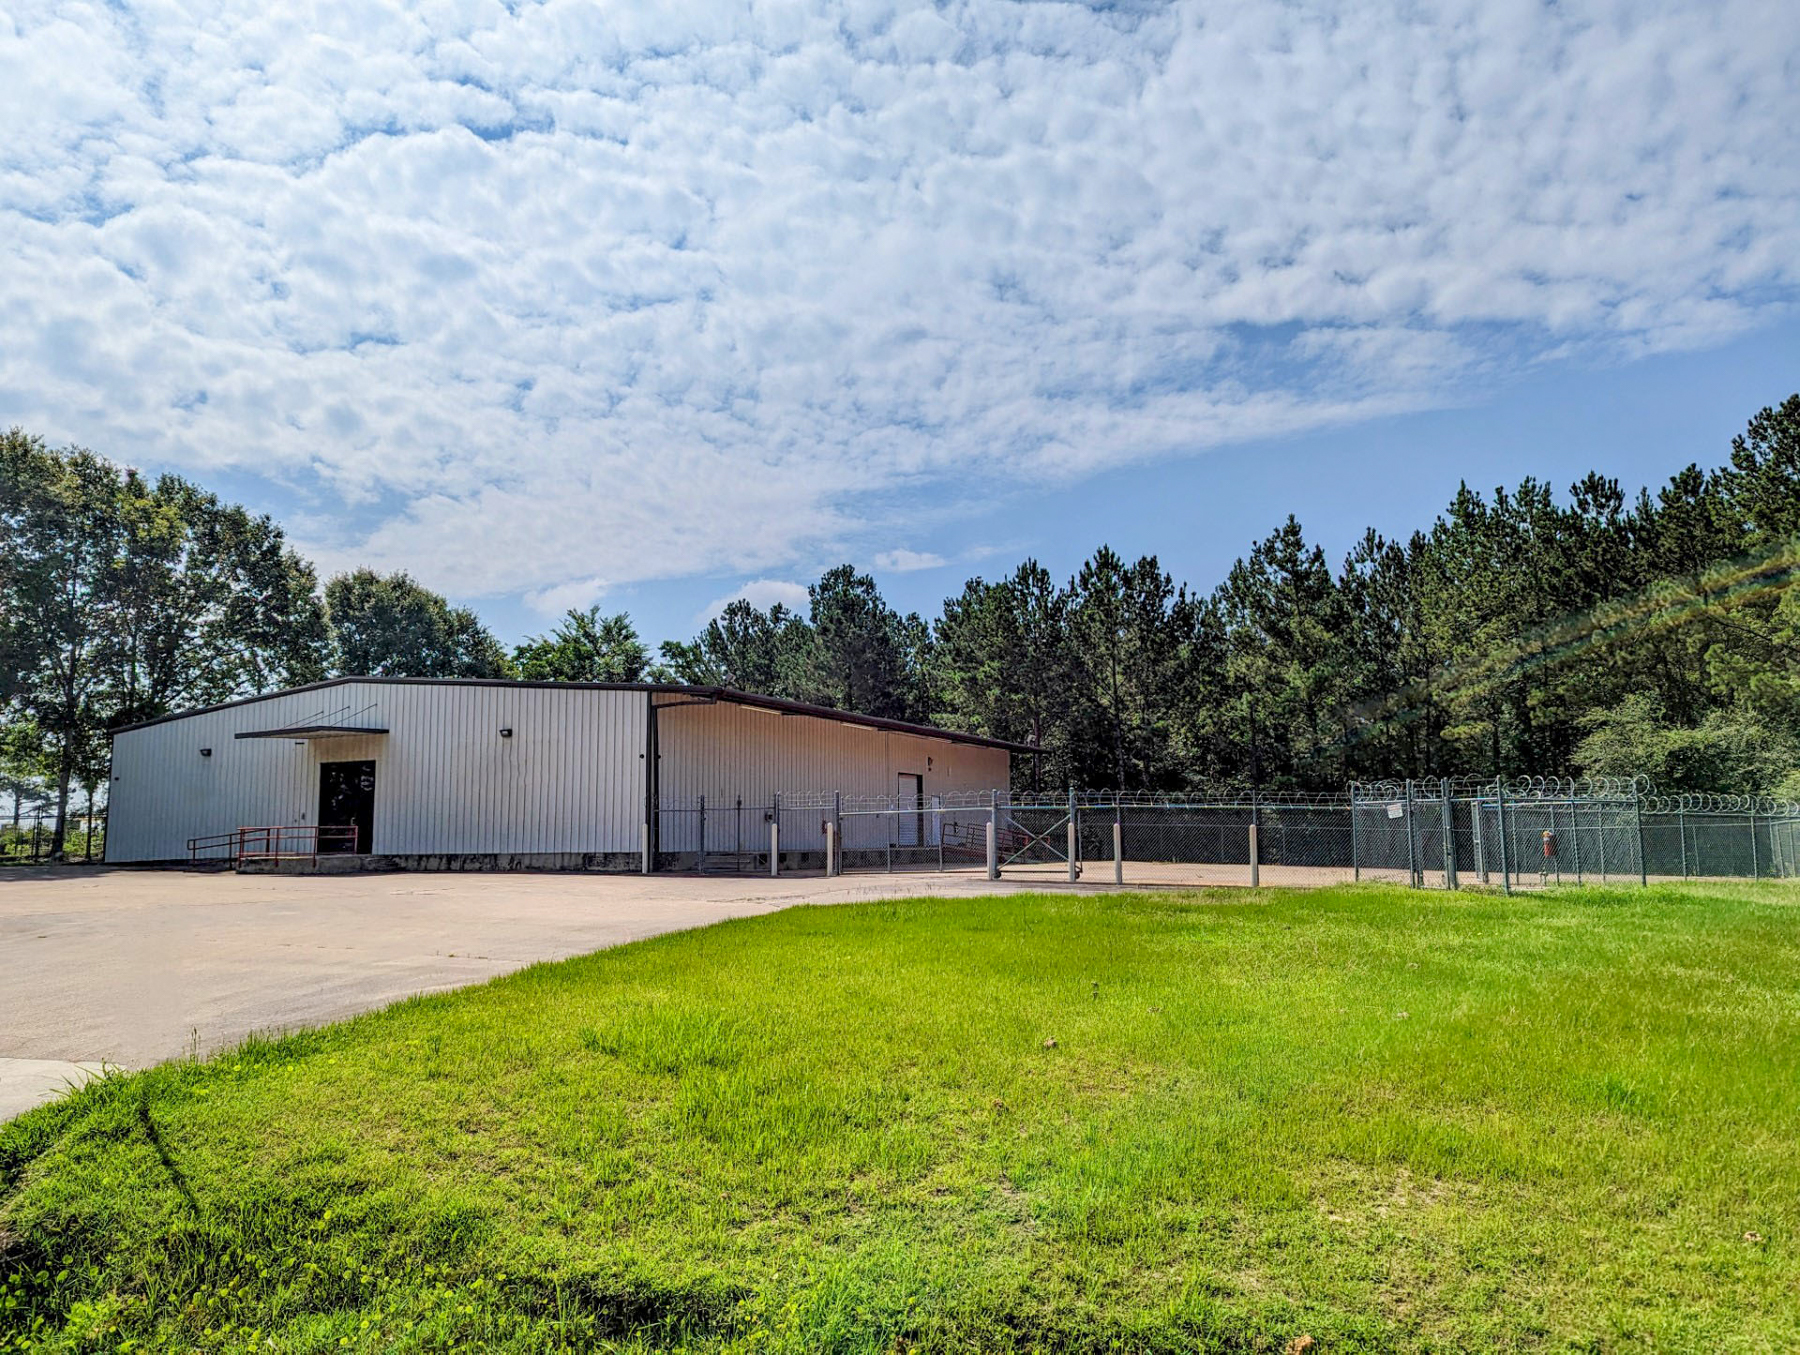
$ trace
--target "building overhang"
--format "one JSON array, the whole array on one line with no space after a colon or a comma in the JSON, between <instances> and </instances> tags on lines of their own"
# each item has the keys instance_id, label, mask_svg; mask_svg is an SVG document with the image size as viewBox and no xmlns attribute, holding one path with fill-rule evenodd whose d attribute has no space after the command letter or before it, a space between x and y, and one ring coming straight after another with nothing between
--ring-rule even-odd
<instances>
[{"instance_id":1,"label":"building overhang","mask_svg":"<svg viewBox=\"0 0 1800 1355\"><path fill-rule=\"evenodd\" d=\"M390 732L384 728L313 724L269 730L238 732L233 736L237 739L285 739L297 741L307 741L338 738L382 736Z\"/></svg>"}]
</instances>

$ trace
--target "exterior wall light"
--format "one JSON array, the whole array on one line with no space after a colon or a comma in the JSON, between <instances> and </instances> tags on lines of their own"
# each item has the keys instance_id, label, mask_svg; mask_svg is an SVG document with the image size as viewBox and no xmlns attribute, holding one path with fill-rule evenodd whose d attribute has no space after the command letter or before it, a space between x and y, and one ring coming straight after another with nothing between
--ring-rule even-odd
<instances>
[{"instance_id":1,"label":"exterior wall light","mask_svg":"<svg viewBox=\"0 0 1800 1355\"><path fill-rule=\"evenodd\" d=\"M212 756L213 750L209 747L203 747L199 750L201 758L209 758Z\"/></svg>"},{"instance_id":2,"label":"exterior wall light","mask_svg":"<svg viewBox=\"0 0 1800 1355\"><path fill-rule=\"evenodd\" d=\"M500 737L510 739L513 735L513 728L509 726L499 728Z\"/></svg>"}]
</instances>

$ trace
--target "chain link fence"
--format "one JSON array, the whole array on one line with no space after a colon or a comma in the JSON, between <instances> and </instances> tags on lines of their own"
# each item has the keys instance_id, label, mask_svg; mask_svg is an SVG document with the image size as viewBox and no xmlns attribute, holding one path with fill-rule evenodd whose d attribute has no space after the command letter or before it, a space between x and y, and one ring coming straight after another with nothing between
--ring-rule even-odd
<instances>
[{"instance_id":1,"label":"chain link fence","mask_svg":"<svg viewBox=\"0 0 1800 1355\"><path fill-rule=\"evenodd\" d=\"M19 813L0 822L0 863L43 863L53 860L51 852L54 838L55 814L53 809L43 808ZM67 822L62 860L66 863L87 863L103 860L105 841L105 818L103 808L71 813Z\"/></svg>"},{"instance_id":2,"label":"chain link fence","mask_svg":"<svg viewBox=\"0 0 1800 1355\"><path fill-rule=\"evenodd\" d=\"M1042 877L1140 883L1199 884L1326 883L1354 878L1349 802L1345 796L1262 793L1224 788L1184 795L1132 795L1107 792L1072 793L1057 797L1004 797L996 810L1001 828L1001 866L1010 873Z\"/></svg>"},{"instance_id":3,"label":"chain link fence","mask_svg":"<svg viewBox=\"0 0 1800 1355\"><path fill-rule=\"evenodd\" d=\"M1076 791L1042 797L996 790L896 798L822 792L662 802L651 849L654 870L731 874L958 871L1031 880L1168 885L1322 885L1366 879L1443 889L1475 884L1508 890L1583 883L1649 883L1687 879L1785 879L1800 875L1800 806L1784 801L1732 795L1656 795L1643 780L1525 778L1511 781L1453 778L1355 783L1342 793L1279 793L1227 786L1158 795ZM0 862L49 862L54 814L36 809L0 822ZM70 816L63 860L103 860L105 809Z\"/></svg>"},{"instance_id":4,"label":"chain link fence","mask_svg":"<svg viewBox=\"0 0 1800 1355\"><path fill-rule=\"evenodd\" d=\"M1468 878L1508 889L1566 883L1644 883L1695 878L1790 878L1800 867L1800 808L1785 801L1718 795L1655 796L1643 780L1531 778L1512 782L1449 780L1371 783L1352 787L1352 812L1359 829L1359 865L1404 874L1414 885L1456 887Z\"/></svg>"},{"instance_id":5,"label":"chain link fence","mask_svg":"<svg viewBox=\"0 0 1800 1355\"><path fill-rule=\"evenodd\" d=\"M1509 891L1569 883L1641 883L1688 878L1787 878L1800 869L1800 809L1784 802L1715 796L1656 797L1642 780L1451 779L1355 783L1342 793L1276 793L1226 786L1158 796L1072 791L1047 797L986 790L909 798L859 797L830 792L783 794L764 804L692 802L661 808L657 867L750 873L957 870L1029 880L1170 885L1320 885L1367 879L1449 890L1475 884Z\"/></svg>"},{"instance_id":6,"label":"chain link fence","mask_svg":"<svg viewBox=\"0 0 1800 1355\"><path fill-rule=\"evenodd\" d=\"M967 870L986 867L988 826L996 796L925 796L907 800L813 793L776 795L761 803L699 799L659 805L654 857L657 869L682 869L708 873L777 874L785 870L880 871Z\"/></svg>"}]
</instances>

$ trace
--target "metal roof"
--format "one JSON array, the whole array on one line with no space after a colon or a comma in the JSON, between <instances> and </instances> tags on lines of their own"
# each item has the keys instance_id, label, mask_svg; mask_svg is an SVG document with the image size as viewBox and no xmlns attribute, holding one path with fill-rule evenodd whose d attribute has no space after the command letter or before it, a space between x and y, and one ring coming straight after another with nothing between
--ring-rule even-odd
<instances>
[{"instance_id":1,"label":"metal roof","mask_svg":"<svg viewBox=\"0 0 1800 1355\"><path fill-rule=\"evenodd\" d=\"M345 676L142 720L111 731L112 736L152 726L295 694L325 690L351 684L392 685L419 685L577 690L636 691L750 706L789 715L819 718L922 737L1024 753L1039 753L1037 746L741 691L727 687L674 684L530 681L511 679L460 679ZM275 730L241 734L235 737L305 737L294 731ZM339 733L376 734L386 730L340 728ZM301 726L296 729L328 730L328 726Z\"/></svg>"}]
</instances>

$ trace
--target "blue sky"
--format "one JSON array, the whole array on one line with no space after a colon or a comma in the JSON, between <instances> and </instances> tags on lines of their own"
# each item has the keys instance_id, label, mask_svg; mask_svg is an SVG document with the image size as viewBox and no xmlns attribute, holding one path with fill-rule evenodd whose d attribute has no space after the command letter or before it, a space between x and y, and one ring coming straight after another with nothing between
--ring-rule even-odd
<instances>
[{"instance_id":1,"label":"blue sky","mask_svg":"<svg viewBox=\"0 0 1800 1355\"><path fill-rule=\"evenodd\" d=\"M1006 0L657 0L391 5L97 4L23 0L0 22L0 419L148 468L174 468L277 515L322 567L396 567L481 608L510 639L589 602L633 611L651 638L685 634L723 598L786 596L841 559L873 569L896 602L929 610L966 575L1035 555L1063 574L1103 539L1202 586L1290 510L1336 555L1365 524L1402 532L1429 519L1455 485L1604 470L1634 484L1719 456L1748 413L1800 386L1794 305L1800 286L1800 18L1790 0L1371 0L1090 5Z\"/></svg>"},{"instance_id":2,"label":"blue sky","mask_svg":"<svg viewBox=\"0 0 1800 1355\"><path fill-rule=\"evenodd\" d=\"M1017 486L981 505L991 487L981 487L968 510L918 540L942 564L895 569L858 556L894 606L931 616L970 576L996 577L1029 556L1065 578L1102 542L1133 554L1155 554L1176 579L1208 591L1249 547L1293 512L1336 564L1370 526L1393 537L1430 525L1463 480L1484 491L1533 475L1562 492L1591 468L1617 478L1631 496L1644 484L1653 489L1690 462L1709 468L1726 462L1731 441L1755 411L1800 390L1800 322L1769 325L1721 346L1606 365L1558 365L1511 380L1469 404L1363 421L1344 427L1220 447L1205 454L1097 474L1077 488ZM730 574L638 585L608 602L630 612L649 636L685 638L717 601L741 588L743 579ZM475 601L500 631L529 633L543 620L519 602ZM782 576L796 585L837 561L823 556Z\"/></svg>"}]
</instances>

